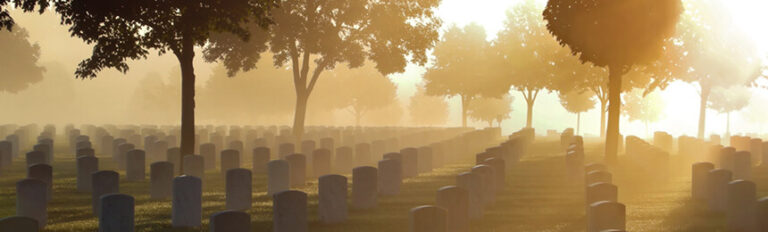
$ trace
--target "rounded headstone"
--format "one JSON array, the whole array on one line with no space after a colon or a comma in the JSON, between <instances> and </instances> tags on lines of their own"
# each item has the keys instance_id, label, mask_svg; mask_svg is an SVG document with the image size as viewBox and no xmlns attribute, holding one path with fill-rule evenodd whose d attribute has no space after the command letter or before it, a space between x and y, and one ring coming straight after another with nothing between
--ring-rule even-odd
<instances>
[{"instance_id":1,"label":"rounded headstone","mask_svg":"<svg viewBox=\"0 0 768 232\"><path fill-rule=\"evenodd\" d=\"M290 174L289 176L290 182L290 187L304 187L306 180L306 157L302 154L292 154L285 157L285 160L288 161Z\"/></svg>"},{"instance_id":2,"label":"rounded headstone","mask_svg":"<svg viewBox=\"0 0 768 232\"><path fill-rule=\"evenodd\" d=\"M405 148L399 151L402 156L402 165L403 177L406 178L415 177L419 175L418 168L418 150L415 148Z\"/></svg>"},{"instance_id":3,"label":"rounded headstone","mask_svg":"<svg viewBox=\"0 0 768 232\"><path fill-rule=\"evenodd\" d=\"M420 206L414 208L410 210L409 231L412 232L447 232L447 214L445 209L439 207L433 206Z\"/></svg>"},{"instance_id":4,"label":"rounded headstone","mask_svg":"<svg viewBox=\"0 0 768 232\"><path fill-rule=\"evenodd\" d=\"M586 174L585 177L585 187L587 187L595 183L612 183L612 175L610 172L597 170L598 171L592 171Z\"/></svg>"},{"instance_id":5,"label":"rounded headstone","mask_svg":"<svg viewBox=\"0 0 768 232\"><path fill-rule=\"evenodd\" d=\"M10 217L0 218L0 228L7 228L12 229L13 232L37 232L41 230L38 224L37 220L31 217L21 216L8 216Z\"/></svg>"},{"instance_id":6,"label":"rounded headstone","mask_svg":"<svg viewBox=\"0 0 768 232\"><path fill-rule=\"evenodd\" d=\"M340 175L324 175L319 178L318 185L318 212L320 221L327 224L338 223L344 222L347 218L347 214L348 210L347 205L347 178Z\"/></svg>"},{"instance_id":7,"label":"rounded headstone","mask_svg":"<svg viewBox=\"0 0 768 232\"><path fill-rule=\"evenodd\" d=\"M290 189L290 166L287 160L272 160L267 163L267 173L268 177L267 190L267 195L271 196L276 193L288 190Z\"/></svg>"},{"instance_id":8,"label":"rounded headstone","mask_svg":"<svg viewBox=\"0 0 768 232\"><path fill-rule=\"evenodd\" d=\"M494 203L496 200L495 173L492 167L485 165L477 165L472 168L471 172L477 174L481 176L481 194L484 205L488 205Z\"/></svg>"},{"instance_id":9,"label":"rounded headstone","mask_svg":"<svg viewBox=\"0 0 768 232\"><path fill-rule=\"evenodd\" d=\"M726 221L726 226L728 231L756 231L756 191L756 187L753 182L744 180L736 180L730 182L727 187L727 198Z\"/></svg>"},{"instance_id":10,"label":"rounded headstone","mask_svg":"<svg viewBox=\"0 0 768 232\"><path fill-rule=\"evenodd\" d=\"M202 211L202 182L200 178L193 176L183 175L174 178L173 182L172 215L172 227L198 227L201 225Z\"/></svg>"},{"instance_id":11,"label":"rounded headstone","mask_svg":"<svg viewBox=\"0 0 768 232\"><path fill-rule=\"evenodd\" d=\"M95 156L95 150L91 148L81 148L83 149L78 149L76 153L76 157L87 156Z\"/></svg>"},{"instance_id":12,"label":"rounded headstone","mask_svg":"<svg viewBox=\"0 0 768 232\"><path fill-rule=\"evenodd\" d=\"M101 202L101 207L99 219L99 232L134 232L134 199L132 196L124 194L108 194L102 196L100 200Z\"/></svg>"},{"instance_id":13,"label":"rounded headstone","mask_svg":"<svg viewBox=\"0 0 768 232\"><path fill-rule=\"evenodd\" d=\"M399 194L402 183L402 169L400 160L396 159L385 159L378 162L378 188L379 194L384 195L390 196Z\"/></svg>"},{"instance_id":14,"label":"rounded headstone","mask_svg":"<svg viewBox=\"0 0 768 232\"><path fill-rule=\"evenodd\" d=\"M482 218L483 215L484 205L482 198L482 178L478 173L465 172L458 174L456 179L457 187L464 189L468 192L469 200L469 214L471 218L476 219Z\"/></svg>"},{"instance_id":15,"label":"rounded headstone","mask_svg":"<svg viewBox=\"0 0 768 232\"><path fill-rule=\"evenodd\" d=\"M613 229L624 230L626 221L625 206L619 202L600 201L590 205L590 212L588 217L587 232L600 232L606 230Z\"/></svg>"},{"instance_id":16,"label":"rounded headstone","mask_svg":"<svg viewBox=\"0 0 768 232\"><path fill-rule=\"evenodd\" d=\"M135 149L126 153L126 180L131 181L142 181L145 179L146 169L146 153L142 150Z\"/></svg>"},{"instance_id":17,"label":"rounded headstone","mask_svg":"<svg viewBox=\"0 0 768 232\"><path fill-rule=\"evenodd\" d=\"M252 169L254 174L263 174L267 173L267 163L271 160L271 156L270 149L266 147L257 147L253 149Z\"/></svg>"},{"instance_id":18,"label":"rounded headstone","mask_svg":"<svg viewBox=\"0 0 768 232\"><path fill-rule=\"evenodd\" d=\"M352 169L352 207L359 209L368 209L376 207L377 203L378 185L377 169L375 167L367 166L363 166Z\"/></svg>"},{"instance_id":19,"label":"rounded headstone","mask_svg":"<svg viewBox=\"0 0 768 232\"><path fill-rule=\"evenodd\" d=\"M47 189L46 193L47 195L46 199L49 200L51 199L53 192L53 171L51 166L47 164L37 163L39 164L34 164L28 167L27 172L27 178L37 179L42 181L46 183Z\"/></svg>"},{"instance_id":20,"label":"rounded headstone","mask_svg":"<svg viewBox=\"0 0 768 232\"><path fill-rule=\"evenodd\" d=\"M277 193L273 195L273 232L308 232L307 207L307 196L304 192L292 190L288 190Z\"/></svg>"},{"instance_id":21,"label":"rounded headstone","mask_svg":"<svg viewBox=\"0 0 768 232\"><path fill-rule=\"evenodd\" d=\"M591 184L587 187L585 197L586 195L586 205L585 203L587 213L589 213L589 207L594 203L602 201L606 201L617 202L618 200L618 188L614 185L609 183L599 182Z\"/></svg>"},{"instance_id":22,"label":"rounded headstone","mask_svg":"<svg viewBox=\"0 0 768 232\"><path fill-rule=\"evenodd\" d=\"M16 215L26 217L32 218L38 222L39 228L43 228L47 223L47 204L48 200L46 198L48 189L47 188L47 184L41 180L29 178L16 182Z\"/></svg>"},{"instance_id":23,"label":"rounded headstone","mask_svg":"<svg viewBox=\"0 0 768 232\"><path fill-rule=\"evenodd\" d=\"M499 193L503 191L505 187L506 183L506 165L505 161L501 158L490 158L486 160L481 164L487 165L493 168L494 172L495 186L496 192Z\"/></svg>"},{"instance_id":24,"label":"rounded headstone","mask_svg":"<svg viewBox=\"0 0 768 232\"><path fill-rule=\"evenodd\" d=\"M469 192L462 188L454 186L446 186L441 188L437 191L436 206L440 207L446 210L447 218L447 232L469 232Z\"/></svg>"},{"instance_id":25,"label":"rounded headstone","mask_svg":"<svg viewBox=\"0 0 768 232\"><path fill-rule=\"evenodd\" d=\"M46 155L44 152L38 151L31 151L33 152L28 152L26 155L26 165L27 167L31 166L35 164L48 164L47 160Z\"/></svg>"},{"instance_id":26,"label":"rounded headstone","mask_svg":"<svg viewBox=\"0 0 768 232\"><path fill-rule=\"evenodd\" d=\"M295 152L294 144L290 143L283 143L279 145L278 151L278 155L280 159L284 159L287 156L291 154L294 154Z\"/></svg>"},{"instance_id":27,"label":"rounded headstone","mask_svg":"<svg viewBox=\"0 0 768 232\"><path fill-rule=\"evenodd\" d=\"M326 149L317 149L313 152L312 159L312 167L313 175L318 177L326 175L331 173L331 154L330 150Z\"/></svg>"},{"instance_id":28,"label":"rounded headstone","mask_svg":"<svg viewBox=\"0 0 768 232\"><path fill-rule=\"evenodd\" d=\"M732 175L731 171L724 169L714 169L709 172L707 177L708 183L707 182L708 190L708 203L710 210L724 212L727 208L727 187L729 182L732 181Z\"/></svg>"},{"instance_id":29,"label":"rounded headstone","mask_svg":"<svg viewBox=\"0 0 768 232\"><path fill-rule=\"evenodd\" d=\"M174 175L174 170L173 163L165 161L155 162L150 165L150 199L164 199L172 197L172 186Z\"/></svg>"},{"instance_id":30,"label":"rounded headstone","mask_svg":"<svg viewBox=\"0 0 768 232\"><path fill-rule=\"evenodd\" d=\"M212 215L210 219L209 232L250 232L251 228L250 215L246 212L230 210L225 210L227 211L218 212Z\"/></svg>"},{"instance_id":31,"label":"rounded headstone","mask_svg":"<svg viewBox=\"0 0 768 232\"><path fill-rule=\"evenodd\" d=\"M98 159L94 156L82 156L77 158L77 190L81 192L90 192L92 189L92 183L91 174L98 171Z\"/></svg>"},{"instance_id":32,"label":"rounded headstone","mask_svg":"<svg viewBox=\"0 0 768 232\"><path fill-rule=\"evenodd\" d=\"M733 156L733 167L732 171L734 181L739 179L744 180L751 180L752 167L751 158L751 153L747 151L738 151Z\"/></svg>"},{"instance_id":33,"label":"rounded headstone","mask_svg":"<svg viewBox=\"0 0 768 232\"><path fill-rule=\"evenodd\" d=\"M104 195L115 193L119 193L119 175L116 171L102 170L103 171L98 171L91 174L92 186L92 204L93 214L96 216L100 215L101 206L100 205L100 197Z\"/></svg>"},{"instance_id":34,"label":"rounded headstone","mask_svg":"<svg viewBox=\"0 0 768 232\"><path fill-rule=\"evenodd\" d=\"M221 165L220 169L222 173L226 173L228 170L238 168L240 167L240 156L238 151L233 149L226 149L228 150L223 150L221 153L220 165Z\"/></svg>"},{"instance_id":35,"label":"rounded headstone","mask_svg":"<svg viewBox=\"0 0 768 232\"><path fill-rule=\"evenodd\" d=\"M239 168L229 169L226 173L226 209L231 210L247 210L251 208L252 200L252 175L250 170Z\"/></svg>"},{"instance_id":36,"label":"rounded headstone","mask_svg":"<svg viewBox=\"0 0 768 232\"><path fill-rule=\"evenodd\" d=\"M714 168L714 164L707 162L699 162L692 165L692 182L691 195L694 200L706 200L708 196L707 191L708 193L707 184L708 180L707 179L709 172Z\"/></svg>"}]
</instances>

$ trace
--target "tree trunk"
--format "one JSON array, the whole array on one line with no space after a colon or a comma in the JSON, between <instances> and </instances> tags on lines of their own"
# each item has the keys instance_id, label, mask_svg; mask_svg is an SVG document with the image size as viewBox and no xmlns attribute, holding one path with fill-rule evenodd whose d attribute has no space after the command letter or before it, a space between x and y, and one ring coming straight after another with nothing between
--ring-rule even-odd
<instances>
[{"instance_id":1,"label":"tree trunk","mask_svg":"<svg viewBox=\"0 0 768 232\"><path fill-rule=\"evenodd\" d=\"M469 104L469 97L468 97L464 95L460 95L462 108L462 127L467 127L467 108Z\"/></svg>"},{"instance_id":2,"label":"tree trunk","mask_svg":"<svg viewBox=\"0 0 768 232\"><path fill-rule=\"evenodd\" d=\"M308 99L308 94L305 89L304 91L297 91L296 100L294 119L293 126L293 133L297 142L300 142L303 136L305 121L306 111Z\"/></svg>"},{"instance_id":3,"label":"tree trunk","mask_svg":"<svg viewBox=\"0 0 768 232\"><path fill-rule=\"evenodd\" d=\"M578 112L577 115L577 120L576 135L580 135L580 116L581 112Z\"/></svg>"},{"instance_id":4,"label":"tree trunk","mask_svg":"<svg viewBox=\"0 0 768 232\"><path fill-rule=\"evenodd\" d=\"M532 120L533 110L534 100L532 99L528 100L527 98L526 101L527 105L526 126L528 128L532 128Z\"/></svg>"},{"instance_id":5,"label":"tree trunk","mask_svg":"<svg viewBox=\"0 0 768 232\"><path fill-rule=\"evenodd\" d=\"M700 139L704 139L705 134L706 114L706 106L711 90L711 86L707 85L709 84L704 84L700 83L701 87L700 109L699 112L698 135L699 140Z\"/></svg>"},{"instance_id":6,"label":"tree trunk","mask_svg":"<svg viewBox=\"0 0 768 232\"><path fill-rule=\"evenodd\" d=\"M176 57L179 59L182 77L181 122L181 126L180 159L178 163L180 165L179 170L183 170L183 157L186 155L190 155L194 154L195 140L195 78L193 62L195 54L194 51L194 44L190 37L185 36L182 42L181 55Z\"/></svg>"},{"instance_id":7,"label":"tree trunk","mask_svg":"<svg viewBox=\"0 0 768 232\"><path fill-rule=\"evenodd\" d=\"M601 138L605 138L605 134L606 130L605 125L606 127L606 115L607 101L601 101L600 118L600 136Z\"/></svg>"},{"instance_id":8,"label":"tree trunk","mask_svg":"<svg viewBox=\"0 0 768 232\"><path fill-rule=\"evenodd\" d=\"M623 67L619 66L615 66L613 67L609 67L609 81L608 86L609 102L608 109L609 113L608 118L606 143L605 148L605 161L610 164L615 164L617 160L618 148L618 142L620 131L619 126L621 103L621 89L622 75L624 74Z\"/></svg>"}]
</instances>

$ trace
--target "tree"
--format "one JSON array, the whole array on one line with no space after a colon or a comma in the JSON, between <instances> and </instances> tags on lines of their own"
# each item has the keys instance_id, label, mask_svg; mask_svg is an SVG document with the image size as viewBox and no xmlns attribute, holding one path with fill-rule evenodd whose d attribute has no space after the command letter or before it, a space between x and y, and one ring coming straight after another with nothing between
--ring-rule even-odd
<instances>
[{"instance_id":1,"label":"tree","mask_svg":"<svg viewBox=\"0 0 768 232\"><path fill-rule=\"evenodd\" d=\"M549 30L563 46L569 46L573 55L578 55L580 60L584 62L589 62L601 67L607 67L609 71L608 85L609 105L609 113L605 153L607 162L615 163L618 150L619 122L621 110L620 98L622 78L634 65L646 65L656 61L663 51L665 42L673 35L682 9L681 0L623 0L611 1L589 0L580 1L564 0L549 0L543 14Z\"/></svg>"},{"instance_id":2,"label":"tree","mask_svg":"<svg viewBox=\"0 0 768 232\"><path fill-rule=\"evenodd\" d=\"M409 111L411 122L416 125L423 126L430 126L443 125L447 122L448 114L448 104L442 96L432 96L428 95L423 87L419 87L414 95L410 97Z\"/></svg>"},{"instance_id":3,"label":"tree","mask_svg":"<svg viewBox=\"0 0 768 232\"><path fill-rule=\"evenodd\" d=\"M5 29L11 32L15 23L8 10L8 9L13 7L17 8L21 8L24 12L28 12L35 11L35 8L38 7L37 9L38 13L42 14L48 7L50 3L48 0L0 0L0 30Z\"/></svg>"},{"instance_id":4,"label":"tree","mask_svg":"<svg viewBox=\"0 0 768 232\"><path fill-rule=\"evenodd\" d=\"M181 76L181 155L194 154L195 128L195 77L193 63L195 52L195 46L205 46L213 32L225 32L235 34L239 40L248 39L250 35L248 29L242 27L245 22L260 28L266 27L270 22L266 14L275 4L269 0L242 0L220 1L191 0L183 1L158 0L154 1L98 1L73 0L55 2L56 11L61 14L62 24L69 25L71 34L82 39L87 43L94 45L92 56L82 61L75 73L78 78L95 78L98 72L105 68L114 68L124 73L130 69L126 60L145 59L151 50L156 50L160 55L171 51L179 61Z\"/></svg>"},{"instance_id":5,"label":"tree","mask_svg":"<svg viewBox=\"0 0 768 232\"><path fill-rule=\"evenodd\" d=\"M573 91L560 92L559 97L561 105L565 108L568 112L577 114L577 118L576 133L578 136L580 133L580 117L581 113L588 111L594 108L595 103L595 94L590 91L585 91L571 90Z\"/></svg>"},{"instance_id":6,"label":"tree","mask_svg":"<svg viewBox=\"0 0 768 232\"><path fill-rule=\"evenodd\" d=\"M506 80L494 75L492 70L494 66L489 61L492 54L490 44L486 39L486 34L483 27L475 23L471 23L462 28L454 25L447 29L434 49L434 65L427 70L423 77L425 84L426 94L434 96L459 96L461 103L461 110L462 126L466 128L468 110L474 99L478 97L500 97L508 92L510 84L505 84Z\"/></svg>"},{"instance_id":7,"label":"tree","mask_svg":"<svg viewBox=\"0 0 768 232\"><path fill-rule=\"evenodd\" d=\"M0 75L0 93L7 92L12 93L16 93L27 88L31 85L42 80L45 69L37 64L40 54L40 47L36 44L31 44L28 39L28 32L22 28L18 27L11 31L0 30L0 50L3 54L0 57L0 69L2 72Z\"/></svg>"},{"instance_id":8,"label":"tree","mask_svg":"<svg viewBox=\"0 0 768 232\"><path fill-rule=\"evenodd\" d=\"M743 86L735 86L728 88L714 88L708 100L708 104L709 108L713 109L722 114L727 114L726 125L726 136L730 136L730 116L732 112L738 111L746 107L749 103L751 96L749 89Z\"/></svg>"},{"instance_id":9,"label":"tree","mask_svg":"<svg viewBox=\"0 0 768 232\"><path fill-rule=\"evenodd\" d=\"M526 127L532 127L533 119L533 109L536 98L541 91L552 88L556 81L563 80L558 74L560 68L557 64L559 60L569 55L567 49L560 46L554 38L547 31L545 23L540 14L542 10L533 0L527 0L508 11L504 29L500 31L494 44L494 50L500 53L494 58L500 58L499 67L493 68L511 81L511 85L518 91L520 91L527 105Z\"/></svg>"},{"instance_id":10,"label":"tree","mask_svg":"<svg viewBox=\"0 0 768 232\"><path fill-rule=\"evenodd\" d=\"M328 94L339 95L342 102L341 106L349 111L354 116L355 120L356 126L360 126L361 119L373 110L380 109L396 102L396 96L397 86L387 77L378 72L373 66L368 65L355 69L350 69L342 67L337 68L333 71L334 79L338 79L338 83L334 84ZM346 86L343 88L338 88L338 86Z\"/></svg>"},{"instance_id":11,"label":"tree","mask_svg":"<svg viewBox=\"0 0 768 232\"><path fill-rule=\"evenodd\" d=\"M334 69L337 64L346 63L351 68L358 68L368 60L372 61L378 71L385 75L404 71L405 66L410 62L423 66L427 61L427 52L438 38L439 21L434 12L440 0L400 0L394 1L360 0L356 1L338 0L312 1L304 0L279 0L279 7L271 11L275 24L267 31L254 27L251 32L264 38L243 42L232 39L230 35L223 34L212 39L211 46L205 51L207 60L222 60L232 75L241 70L246 71L252 69L259 58L259 52L268 45L274 57L274 65L278 67L289 66L293 72L293 78L296 100L293 127L293 134L298 137L303 135L308 100L323 71Z\"/></svg>"},{"instance_id":12,"label":"tree","mask_svg":"<svg viewBox=\"0 0 768 232\"><path fill-rule=\"evenodd\" d=\"M623 96L624 104L623 111L630 121L641 121L644 123L646 130L646 136L650 136L649 131L649 123L659 121L663 116L663 112L665 104L657 90L648 94L644 94L642 89L636 89Z\"/></svg>"},{"instance_id":13,"label":"tree","mask_svg":"<svg viewBox=\"0 0 768 232\"><path fill-rule=\"evenodd\" d=\"M501 122L506 119L509 119L512 111L511 105L514 99L511 95L505 95L500 98L489 98L483 97L475 99L468 109L468 117L488 123L489 127L493 127L493 122L497 122L499 127L501 127Z\"/></svg>"}]
</instances>

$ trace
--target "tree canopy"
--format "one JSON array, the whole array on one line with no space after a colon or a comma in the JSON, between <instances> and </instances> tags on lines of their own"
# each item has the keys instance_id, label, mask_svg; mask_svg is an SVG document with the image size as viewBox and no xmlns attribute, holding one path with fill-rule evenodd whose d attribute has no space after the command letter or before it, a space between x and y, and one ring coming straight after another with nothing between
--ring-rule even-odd
<instances>
[{"instance_id":1,"label":"tree canopy","mask_svg":"<svg viewBox=\"0 0 768 232\"><path fill-rule=\"evenodd\" d=\"M33 12L37 7L37 12L42 14L46 10L50 4L50 0L0 0L0 30L4 29L10 31L12 30L15 23L14 19L11 16L9 10L10 7L21 8L25 12Z\"/></svg>"},{"instance_id":2,"label":"tree canopy","mask_svg":"<svg viewBox=\"0 0 768 232\"><path fill-rule=\"evenodd\" d=\"M510 114L512 111L511 105L514 99L511 95L505 95L500 98L495 98L483 97L475 99L470 106L468 110L469 117L479 121L485 122L492 126L494 121L500 125L503 120L510 118Z\"/></svg>"},{"instance_id":3,"label":"tree canopy","mask_svg":"<svg viewBox=\"0 0 768 232\"><path fill-rule=\"evenodd\" d=\"M751 91L747 87L741 86L735 86L728 88L717 88L713 89L712 94L709 99L708 103L708 107L720 113L729 113L740 110L746 107L749 103L751 96Z\"/></svg>"},{"instance_id":4,"label":"tree canopy","mask_svg":"<svg viewBox=\"0 0 768 232\"><path fill-rule=\"evenodd\" d=\"M448 116L448 104L443 96L431 96L426 94L426 90L422 87L419 87L414 95L410 99L409 107L408 108L411 121L414 125L423 126L432 126L443 125L447 122Z\"/></svg>"},{"instance_id":5,"label":"tree canopy","mask_svg":"<svg viewBox=\"0 0 768 232\"><path fill-rule=\"evenodd\" d=\"M573 113L580 113L588 111L594 108L596 102L595 99L595 94L590 91L568 91L566 92L560 92L558 96L561 104L568 112Z\"/></svg>"},{"instance_id":6,"label":"tree canopy","mask_svg":"<svg viewBox=\"0 0 768 232\"><path fill-rule=\"evenodd\" d=\"M41 81L43 77L44 68L38 65L38 61L40 54L40 49L38 45L30 43L28 32L24 29L17 26L12 31L0 30L0 50L3 54L0 57L0 70L3 70L0 74L0 93L5 92L16 93L27 88L33 84Z\"/></svg>"},{"instance_id":7,"label":"tree canopy","mask_svg":"<svg viewBox=\"0 0 768 232\"><path fill-rule=\"evenodd\" d=\"M657 90L648 94L644 94L644 90L640 89L636 89L623 96L624 106L622 109L625 114L630 121L641 121L645 123L658 121L664 116L663 113L665 107L665 103Z\"/></svg>"}]
</instances>

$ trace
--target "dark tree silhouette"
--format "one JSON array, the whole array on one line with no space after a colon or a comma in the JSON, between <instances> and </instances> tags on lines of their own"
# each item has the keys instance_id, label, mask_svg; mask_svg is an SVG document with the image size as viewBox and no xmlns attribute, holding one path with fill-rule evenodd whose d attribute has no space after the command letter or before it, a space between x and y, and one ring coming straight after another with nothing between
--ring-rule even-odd
<instances>
[{"instance_id":1,"label":"dark tree silhouette","mask_svg":"<svg viewBox=\"0 0 768 232\"><path fill-rule=\"evenodd\" d=\"M619 125L621 102L620 96L621 90L622 76L630 70L633 65L641 65L653 63L662 53L664 44L674 33L682 8L681 0L585 0L581 1L567 0L550 0L543 14L549 30L563 46L568 46L574 55L578 55L583 62L590 62L598 66L607 67L609 71L608 91L609 97L609 113L605 152L606 160L611 163L615 162L618 150Z\"/></svg>"},{"instance_id":2,"label":"dark tree silhouette","mask_svg":"<svg viewBox=\"0 0 768 232\"><path fill-rule=\"evenodd\" d=\"M42 80L45 69L37 64L41 50L37 44L31 44L28 40L28 35L27 31L17 26L11 31L0 30L0 50L2 54L0 57L0 70L3 70L0 74L0 93L7 92L12 93L16 93L27 88L31 85Z\"/></svg>"},{"instance_id":3,"label":"dark tree silhouette","mask_svg":"<svg viewBox=\"0 0 768 232\"><path fill-rule=\"evenodd\" d=\"M22 9L25 12L29 12L34 11L37 6L37 12L42 14L48 7L51 1L47 0L0 0L0 30L12 30L15 23L13 19L10 15L9 8L13 7Z\"/></svg>"},{"instance_id":4,"label":"dark tree silhouette","mask_svg":"<svg viewBox=\"0 0 768 232\"><path fill-rule=\"evenodd\" d=\"M361 0L354 1L338 0L311 1L306 0L282 0L272 13L275 24L267 32L254 27L252 33L263 37L246 42L231 39L230 35L224 34L212 38L212 45L206 51L206 60L222 60L232 75L239 71L252 69L259 58L260 52L268 46L274 55L275 66L280 67L289 65L292 69L296 100L293 128L294 135L298 137L303 135L308 100L324 70L332 70L338 64L346 62L351 69L362 66L367 59L374 62L377 70L383 74L402 72L409 61L423 66L427 61L427 52L438 38L439 21L434 12L440 0L399 0L395 1Z\"/></svg>"},{"instance_id":5,"label":"dark tree silhouette","mask_svg":"<svg viewBox=\"0 0 768 232\"><path fill-rule=\"evenodd\" d=\"M56 11L61 14L62 23L70 26L70 32L87 43L94 45L92 56L81 62L76 72L77 78L94 78L103 68L114 68L124 73L130 69L126 61L146 58L151 49L161 54L172 52L180 62L182 95L181 120L181 153L185 155L194 153L195 121L195 77L193 63L196 46L204 46L213 32L227 32L235 34L240 39L248 39L249 31L240 25L250 22L265 28L270 22L266 14L275 4L269 0L196 0L174 1L168 0L134 1L71 0L55 2Z\"/></svg>"}]
</instances>

